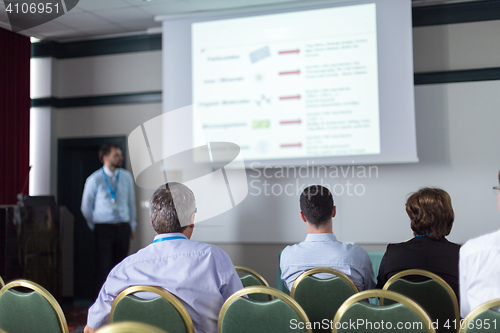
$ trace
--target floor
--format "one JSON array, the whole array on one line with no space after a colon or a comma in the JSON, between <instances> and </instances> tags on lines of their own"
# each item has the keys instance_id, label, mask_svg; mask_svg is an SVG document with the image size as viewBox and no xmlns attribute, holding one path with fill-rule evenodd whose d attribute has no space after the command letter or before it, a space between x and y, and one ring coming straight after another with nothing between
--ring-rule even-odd
<instances>
[{"instance_id":1,"label":"floor","mask_svg":"<svg viewBox=\"0 0 500 333\"><path fill-rule=\"evenodd\" d=\"M63 309L69 329L69 333L82 333L86 323L87 314L88 310L88 306L64 306Z\"/></svg>"}]
</instances>

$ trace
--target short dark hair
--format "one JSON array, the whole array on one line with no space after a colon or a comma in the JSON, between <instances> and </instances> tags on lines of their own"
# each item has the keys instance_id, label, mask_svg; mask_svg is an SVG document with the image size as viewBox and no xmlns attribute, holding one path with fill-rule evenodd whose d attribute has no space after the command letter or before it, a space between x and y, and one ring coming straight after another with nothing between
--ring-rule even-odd
<instances>
[{"instance_id":1,"label":"short dark hair","mask_svg":"<svg viewBox=\"0 0 500 333\"><path fill-rule=\"evenodd\" d=\"M112 143L108 143L101 146L98 153L99 159L100 162L103 163L103 157L109 155L112 149L113 148L118 149L122 149L116 144Z\"/></svg>"},{"instance_id":2,"label":"short dark hair","mask_svg":"<svg viewBox=\"0 0 500 333\"><path fill-rule=\"evenodd\" d=\"M324 225L332 216L334 204L333 196L327 188L319 185L313 185L305 188L300 197L300 208L306 219L310 223L316 226Z\"/></svg>"},{"instance_id":3,"label":"short dark hair","mask_svg":"<svg viewBox=\"0 0 500 333\"><path fill-rule=\"evenodd\" d=\"M451 199L448 193L442 189L425 187L414 193L406 200L406 211L411 221L411 228L415 235L422 234L427 234L430 239L439 240L448 235L451 231L454 220L454 212L452 206Z\"/></svg>"},{"instance_id":4,"label":"short dark hair","mask_svg":"<svg viewBox=\"0 0 500 333\"><path fill-rule=\"evenodd\" d=\"M154 229L158 234L163 233L183 232L187 227L190 221L191 215L196 211L196 204L194 194L188 187L180 183L174 182L169 182L159 187L155 192L150 200L150 219Z\"/></svg>"}]
</instances>

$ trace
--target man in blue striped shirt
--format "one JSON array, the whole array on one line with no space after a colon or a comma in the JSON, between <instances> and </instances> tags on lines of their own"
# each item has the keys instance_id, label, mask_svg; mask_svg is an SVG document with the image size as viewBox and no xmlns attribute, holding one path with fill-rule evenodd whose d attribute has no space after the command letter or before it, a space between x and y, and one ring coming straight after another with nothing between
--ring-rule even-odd
<instances>
[{"instance_id":1,"label":"man in blue striped shirt","mask_svg":"<svg viewBox=\"0 0 500 333\"><path fill-rule=\"evenodd\" d=\"M303 191L300 198L300 216L307 226L308 234L304 242L289 246L282 251L280 262L281 272L281 278L289 290L298 276L307 270L316 267L325 267L332 268L344 273L352 279L360 291L372 289L376 286L375 277L371 261L366 251L359 246L338 241L333 233L333 218L336 214L333 197L328 189L319 185L312 185ZM329 274L316 274L317 278L329 278Z\"/></svg>"},{"instance_id":2,"label":"man in blue striped shirt","mask_svg":"<svg viewBox=\"0 0 500 333\"><path fill-rule=\"evenodd\" d=\"M219 313L224 302L235 292L243 288L241 281L229 256L217 246L190 240L193 232L195 215L197 211L194 193L183 184L171 182L159 188L150 200L150 221L157 234L151 244L125 259L111 270L103 286L96 301L89 310L85 333L92 333L98 328L109 323L112 304L119 293L126 288L133 285L148 285L162 287L178 298L185 307L193 322L196 333L217 333L217 322ZM148 293L141 293L140 298L150 298L155 296Z\"/></svg>"}]
</instances>

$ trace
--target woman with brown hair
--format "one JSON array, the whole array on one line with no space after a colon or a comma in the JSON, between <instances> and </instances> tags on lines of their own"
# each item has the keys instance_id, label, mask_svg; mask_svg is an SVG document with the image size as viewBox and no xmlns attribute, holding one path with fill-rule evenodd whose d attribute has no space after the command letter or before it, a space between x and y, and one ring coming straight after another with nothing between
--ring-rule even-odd
<instances>
[{"instance_id":1,"label":"woman with brown hair","mask_svg":"<svg viewBox=\"0 0 500 333\"><path fill-rule=\"evenodd\" d=\"M411 221L411 227L415 237L403 243L389 244L380 264L377 287L381 289L390 277L401 271L409 269L422 269L437 274L451 286L458 298L459 282L458 264L460 245L450 242L445 238L451 231L454 219L454 214L449 194L444 190L437 188L423 188L412 194L406 201L406 211ZM416 282L426 278L418 277L408 277L408 280Z\"/></svg>"}]
</instances>

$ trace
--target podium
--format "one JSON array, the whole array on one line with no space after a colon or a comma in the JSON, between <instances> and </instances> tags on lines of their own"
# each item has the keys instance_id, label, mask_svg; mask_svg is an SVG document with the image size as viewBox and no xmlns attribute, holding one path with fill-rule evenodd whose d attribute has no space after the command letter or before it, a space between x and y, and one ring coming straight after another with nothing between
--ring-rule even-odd
<instances>
[{"instance_id":1,"label":"podium","mask_svg":"<svg viewBox=\"0 0 500 333\"><path fill-rule=\"evenodd\" d=\"M64 207L58 207L53 196L27 196L21 205L6 205L0 206L0 240L3 244L0 248L0 274L6 283L16 279L26 279L39 284L49 291L57 300L61 301L63 297L73 297L73 215Z\"/></svg>"}]
</instances>

